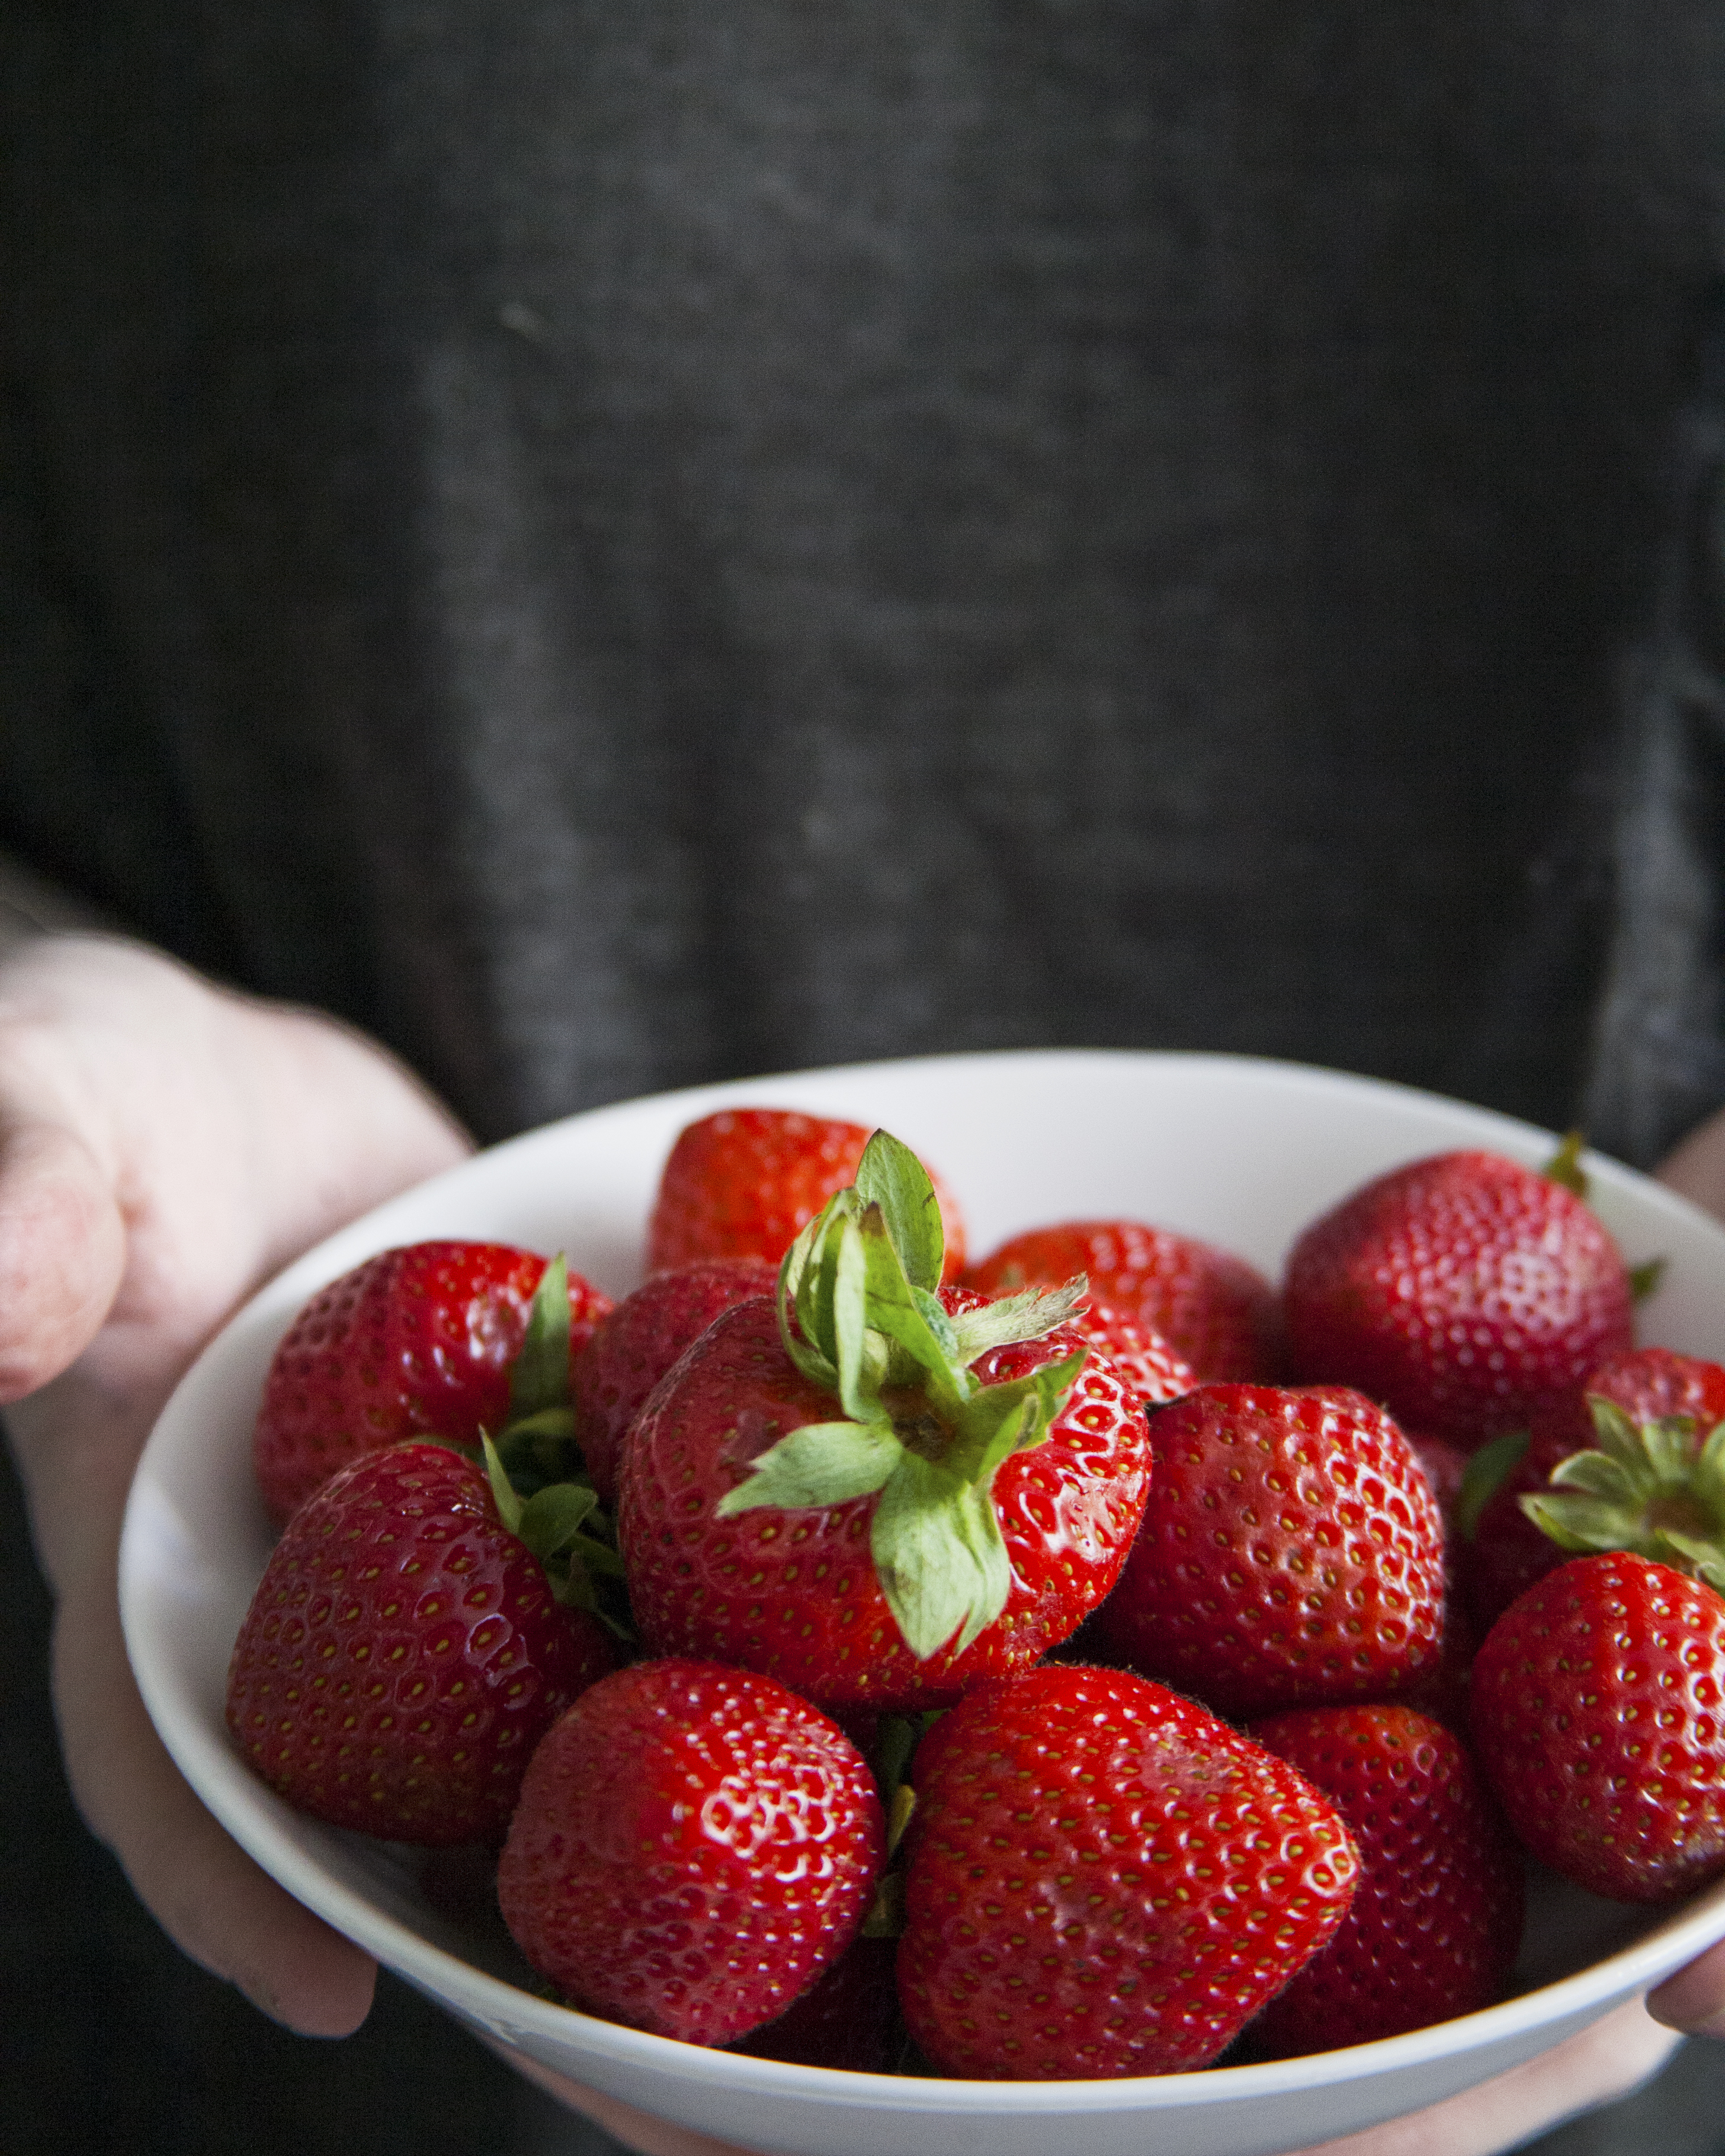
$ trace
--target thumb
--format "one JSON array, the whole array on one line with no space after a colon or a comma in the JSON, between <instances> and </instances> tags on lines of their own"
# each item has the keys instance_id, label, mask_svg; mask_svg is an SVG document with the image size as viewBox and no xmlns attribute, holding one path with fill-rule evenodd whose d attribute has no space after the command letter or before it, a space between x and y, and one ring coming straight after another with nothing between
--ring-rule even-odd
<instances>
[{"instance_id":1,"label":"thumb","mask_svg":"<svg viewBox=\"0 0 1725 2156\"><path fill-rule=\"evenodd\" d=\"M19 1399L61 1373L93 1339L113 1303L126 1265L126 1228L110 1178L83 1139L61 1124L30 1119L0 1130L0 1401Z\"/></svg>"}]
</instances>

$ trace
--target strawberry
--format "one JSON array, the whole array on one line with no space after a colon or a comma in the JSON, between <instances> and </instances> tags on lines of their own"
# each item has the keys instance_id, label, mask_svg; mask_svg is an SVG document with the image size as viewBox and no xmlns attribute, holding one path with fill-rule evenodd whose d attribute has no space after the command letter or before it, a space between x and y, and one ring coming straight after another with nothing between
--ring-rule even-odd
<instances>
[{"instance_id":1,"label":"strawberry","mask_svg":"<svg viewBox=\"0 0 1725 2156\"><path fill-rule=\"evenodd\" d=\"M1358 1861L1342 1819L1298 1772L1178 1694L1124 1672L1053 1665L976 1686L925 1738L913 1765L916 1795L898 1978L901 2007L912 2037L942 2071L975 2079L1090 2078L1185 2071L1208 2064L1337 1929L1353 1895Z\"/></svg>"},{"instance_id":2,"label":"strawberry","mask_svg":"<svg viewBox=\"0 0 1725 2156\"><path fill-rule=\"evenodd\" d=\"M1251 2030L1254 2050L1271 2057L1298 2056L1389 2037L1483 2009L1500 1997L1519 1948L1523 1914L1523 1861L1469 1753L1449 1728L1402 1704L1376 1704L1296 1710L1250 1723L1249 1734L1293 1766L1336 1805L1356 1845L1362 1869L1351 1909L1333 1938L1266 2007Z\"/></svg>"},{"instance_id":3,"label":"strawberry","mask_svg":"<svg viewBox=\"0 0 1725 2156\"><path fill-rule=\"evenodd\" d=\"M759 1258L708 1259L651 1276L600 1321L574 1364L572 1380L576 1434L585 1466L603 1502L615 1502L619 1459L626 1433L655 1384L716 1317L741 1301L773 1293L773 1269Z\"/></svg>"},{"instance_id":4,"label":"strawberry","mask_svg":"<svg viewBox=\"0 0 1725 2156\"><path fill-rule=\"evenodd\" d=\"M895 1938L860 1935L779 2017L738 2041L732 2047L747 2055L846 2071L886 2072L891 2069L896 2009Z\"/></svg>"},{"instance_id":5,"label":"strawberry","mask_svg":"<svg viewBox=\"0 0 1725 2156\"><path fill-rule=\"evenodd\" d=\"M1034 1285L1056 1285L1081 1272L1099 1302L1162 1337L1202 1379L1271 1379L1280 1373L1276 1300L1268 1282L1243 1260L1189 1237L1128 1220L1091 1220L1035 1229L1010 1240L965 1273L965 1284L991 1296Z\"/></svg>"},{"instance_id":6,"label":"strawberry","mask_svg":"<svg viewBox=\"0 0 1725 2156\"><path fill-rule=\"evenodd\" d=\"M1142 1410L1130 1388L1065 1322L1081 1298L1081 1285L996 1301L938 1284L942 1268L941 1223L929 1179L907 1149L878 1133L849 1188L798 1238L781 1272L778 1301L740 1304L711 1327L656 1390L634 1428L623 1463L618 1528L635 1616L649 1652L706 1656L768 1671L827 1705L910 1708L946 1703L978 1675L1024 1667L1071 1631L1112 1584L1141 1511L1147 1471Z\"/></svg>"},{"instance_id":7,"label":"strawberry","mask_svg":"<svg viewBox=\"0 0 1725 2156\"><path fill-rule=\"evenodd\" d=\"M681 1132L665 1164L648 1229L647 1266L650 1273L714 1257L756 1257L777 1266L797 1236L837 1192L852 1183L870 1133L863 1125L775 1109L729 1109L700 1120ZM945 1277L956 1279L964 1263L963 1224L951 1194L930 1170L945 1227Z\"/></svg>"},{"instance_id":8,"label":"strawberry","mask_svg":"<svg viewBox=\"0 0 1725 2156\"><path fill-rule=\"evenodd\" d=\"M1194 1389L1199 1381L1190 1364L1168 1342L1153 1330L1093 1298L1087 1307L1076 1312L1070 1322L1075 1330L1103 1353L1119 1374L1130 1384L1147 1409L1163 1404Z\"/></svg>"},{"instance_id":9,"label":"strawberry","mask_svg":"<svg viewBox=\"0 0 1725 2156\"><path fill-rule=\"evenodd\" d=\"M1676 1900L1725 1873L1725 1601L1712 1588L1639 1555L1615 1553L1576 1558L1536 1583L1497 1621L1479 1650L1472 1672L1472 1726L1476 1751L1512 1827L1534 1856L1568 1881L1609 1898L1649 1904Z\"/></svg>"},{"instance_id":10,"label":"strawberry","mask_svg":"<svg viewBox=\"0 0 1725 2156\"><path fill-rule=\"evenodd\" d=\"M1458 1152L1414 1163L1371 1182L1303 1231L1289 1257L1283 1300L1290 1349L1300 1376L1358 1387L1410 1427L1470 1446L1524 1422L1543 1402L1574 1385L1608 1356L1629 1348L1632 1339L1632 1289L1626 1265L1604 1227L1570 1188L1514 1162L1485 1152Z\"/></svg>"},{"instance_id":11,"label":"strawberry","mask_svg":"<svg viewBox=\"0 0 1725 2156\"><path fill-rule=\"evenodd\" d=\"M547 1269L545 1259L530 1251L495 1245L434 1240L382 1252L320 1291L295 1317L273 1357L254 1436L254 1468L267 1504L279 1522L341 1466L382 1445L423 1435L475 1445L481 1428L497 1435L511 1417L511 1371L527 1337L530 1311ZM611 1306L609 1299L577 1275L567 1275L567 1332L562 1383L567 1403L567 1363Z\"/></svg>"},{"instance_id":12,"label":"strawberry","mask_svg":"<svg viewBox=\"0 0 1725 2156\"><path fill-rule=\"evenodd\" d=\"M1649 1507L1659 1511L1661 1526L1681 1527L1671 1507L1676 1498L1689 1510L1689 1526L1707 1532L1707 1512L1694 1490L1692 1470L1707 1436L1725 1419L1725 1368L1659 1348L1646 1348L1609 1358L1580 1383L1536 1410L1525 1433L1512 1433L1474 1454L1457 1544L1470 1605L1481 1629L1486 1630L1527 1587L1582 1548L1628 1548L1687 1569L1676 1548L1643 1539ZM1602 1497L1614 1496L1627 1512L1584 1504L1578 1524L1592 1529L1594 1539L1578 1541L1563 1520L1577 1513L1573 1494L1551 1504L1553 1477L1573 1456L1597 1453L1602 1445L1616 1448L1629 1474L1621 1481L1607 1472L1604 1486L1574 1486ZM1596 1478L1602 1469L1597 1456L1581 1471ZM1559 1524L1559 1537L1541 1524L1541 1517Z\"/></svg>"},{"instance_id":13,"label":"strawberry","mask_svg":"<svg viewBox=\"0 0 1725 2156\"><path fill-rule=\"evenodd\" d=\"M232 1653L227 1689L227 1724L254 1768L290 1804L322 1820L393 1840L430 1845L502 1836L534 1746L564 1707L616 1661L608 1634L585 1611L559 1608L542 1563L503 1523L485 1473L448 1446L422 1441L386 1447L342 1469L297 1511L270 1558Z\"/></svg>"},{"instance_id":14,"label":"strawberry","mask_svg":"<svg viewBox=\"0 0 1725 2156\"><path fill-rule=\"evenodd\" d=\"M845 1952L868 1907L883 1854L884 1822L871 1776L850 1740L818 1710L771 1678L706 1662L675 1660L637 1663L587 1690L543 1740L530 1766L499 1866L498 1899L506 1922L529 1961L576 2002L610 2019L700 2045L726 2044L777 2017Z\"/></svg>"},{"instance_id":15,"label":"strawberry","mask_svg":"<svg viewBox=\"0 0 1725 2156\"><path fill-rule=\"evenodd\" d=\"M1117 1588L1097 1620L1111 1655L1231 1716L1376 1697L1408 1686L1437 1666L1444 1622L1442 1528L1435 1499L1407 1440L1388 1415L1348 1389L1209 1385L1151 1416L1152 1484L1142 1523Z\"/></svg>"}]
</instances>

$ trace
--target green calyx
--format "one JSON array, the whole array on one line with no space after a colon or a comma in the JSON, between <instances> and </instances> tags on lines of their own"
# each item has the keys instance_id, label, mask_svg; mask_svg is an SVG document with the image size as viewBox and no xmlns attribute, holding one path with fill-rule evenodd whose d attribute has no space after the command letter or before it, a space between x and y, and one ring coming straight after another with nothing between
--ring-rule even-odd
<instances>
[{"instance_id":1,"label":"green calyx","mask_svg":"<svg viewBox=\"0 0 1725 2156\"><path fill-rule=\"evenodd\" d=\"M624 1570L610 1522L586 1472L575 1432L570 1385L570 1318L567 1263L561 1253L547 1264L531 1305L522 1346L511 1369L508 1416L496 1440L480 1431L483 1460L501 1521L542 1563L559 1604L589 1611L621 1640L632 1637L620 1611Z\"/></svg>"},{"instance_id":2,"label":"green calyx","mask_svg":"<svg viewBox=\"0 0 1725 2156\"><path fill-rule=\"evenodd\" d=\"M1571 1455L1552 1471L1550 1491L1523 1496L1519 1502L1528 1517L1563 1548L1578 1553L1623 1550L1661 1562L1725 1592L1725 1422L1699 1440L1694 1419L1685 1414L1636 1424L1620 1407L1597 1397L1589 1399L1599 1448Z\"/></svg>"},{"instance_id":3,"label":"green calyx","mask_svg":"<svg viewBox=\"0 0 1725 2156\"><path fill-rule=\"evenodd\" d=\"M985 1385L971 1368L988 1350L1046 1336L1084 1306L1083 1276L1053 1291L1029 1291L953 1316L937 1298L945 1245L935 1192L916 1156L888 1133L876 1131L862 1156L855 1184L837 1194L787 1253L777 1284L779 1330L787 1352L802 1374L834 1397L842 1415L799 1428L752 1461L750 1478L726 1494L716 1509L725 1518L757 1507L822 1508L875 1495L870 1553L883 1592L911 1653L925 1661L947 1644L966 1649L1004 1609L1013 1578L990 1493L994 1474L1008 1457L1045 1442L1086 1359L1082 1350L1019 1379Z\"/></svg>"}]
</instances>

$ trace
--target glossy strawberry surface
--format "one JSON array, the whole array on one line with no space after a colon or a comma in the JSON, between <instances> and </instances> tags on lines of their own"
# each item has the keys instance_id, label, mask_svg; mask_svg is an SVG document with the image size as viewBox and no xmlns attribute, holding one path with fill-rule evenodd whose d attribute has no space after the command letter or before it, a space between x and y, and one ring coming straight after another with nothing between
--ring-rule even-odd
<instances>
[{"instance_id":1,"label":"glossy strawberry surface","mask_svg":"<svg viewBox=\"0 0 1725 2156\"><path fill-rule=\"evenodd\" d=\"M1271 2056L1296 2056L1376 2041L1481 2010L1500 1998L1519 1947L1523 1917L1523 1858L1461 1740L1439 1722L1401 1704L1375 1704L1297 1710L1252 1722L1248 1734L1294 1766L1336 1804L1354 1840L1362 1867L1352 1907L1335 1936L1268 2005L1252 2027L1253 2051Z\"/></svg>"},{"instance_id":2,"label":"glossy strawberry surface","mask_svg":"<svg viewBox=\"0 0 1725 2156\"><path fill-rule=\"evenodd\" d=\"M252 1766L292 1805L327 1822L392 1840L432 1844L501 1838L533 1748L562 1710L616 1661L609 1635L590 1616L557 1606L542 1565L501 1522L485 1476L461 1455L434 1443L393 1445L345 1468L296 1512L272 1555L234 1648L228 1681L227 1724Z\"/></svg>"},{"instance_id":3,"label":"glossy strawberry surface","mask_svg":"<svg viewBox=\"0 0 1725 2156\"><path fill-rule=\"evenodd\" d=\"M1096 1301L1163 1338L1201 1379L1272 1378L1279 1373L1278 1318L1275 1296L1268 1282L1243 1260L1194 1239L1130 1219L1069 1222L1026 1231L1007 1242L965 1273L965 1284L992 1296L1028 1285L1055 1285L1083 1273Z\"/></svg>"},{"instance_id":4,"label":"glossy strawberry surface","mask_svg":"<svg viewBox=\"0 0 1725 2156\"><path fill-rule=\"evenodd\" d=\"M749 1461L799 1425L829 1422L838 1411L834 1398L798 1373L782 1346L772 1302L745 1303L722 1316L682 1361L636 1423L624 1464L618 1531L641 1640L651 1653L708 1656L772 1673L824 1704L914 1707L948 1703L976 1676L1025 1667L1070 1633L1113 1584L1137 1522L1149 1475L1143 1414L1135 1394L1094 1350L1045 1444L1006 1459L993 1478L993 1498L1014 1578L1005 1612L965 1650L949 1645L919 1663L905 1644L873 1569L869 1538L875 1496L796 1512L768 1507L722 1521L714 1516L719 1499L747 1478ZM1013 1379L1087 1344L1065 1327L1036 1341L991 1351L976 1366L987 1377Z\"/></svg>"},{"instance_id":5,"label":"glossy strawberry surface","mask_svg":"<svg viewBox=\"0 0 1725 2156\"><path fill-rule=\"evenodd\" d=\"M1484 1152L1462 1152L1414 1163L1368 1183L1302 1233L1289 1257L1283 1296L1289 1348L1299 1376L1356 1386L1412 1427L1469 1445L1520 1425L1543 1403L1577 1384L1604 1358L1632 1345L1632 1291L1624 1260L1599 1218L1568 1188L1513 1161Z\"/></svg>"},{"instance_id":6,"label":"glossy strawberry surface","mask_svg":"<svg viewBox=\"0 0 1725 2156\"><path fill-rule=\"evenodd\" d=\"M755 1257L777 1265L795 1238L835 1193L852 1183L870 1133L864 1125L778 1109L743 1108L720 1111L682 1131L666 1161L648 1229L647 1266L649 1273L713 1257ZM964 1265L964 1238L961 1217L951 1193L934 1177L946 1237L946 1278L954 1278Z\"/></svg>"},{"instance_id":7,"label":"glossy strawberry surface","mask_svg":"<svg viewBox=\"0 0 1725 2156\"><path fill-rule=\"evenodd\" d=\"M980 1686L935 1727L911 1764L917 1799L897 1975L902 2011L915 2041L943 2072L979 2079L1090 2078L1187 2071L1208 2064L1337 1930L1353 1895L1358 1860L1341 1817L1298 1772L1177 1693L1124 1672L1064 1665Z\"/></svg>"},{"instance_id":8,"label":"glossy strawberry surface","mask_svg":"<svg viewBox=\"0 0 1725 2156\"><path fill-rule=\"evenodd\" d=\"M651 1276L601 1320L574 1363L573 1387L577 1435L585 1466L603 1504L615 1502L619 1458L624 1435L653 1389L683 1353L723 1311L744 1300L773 1293L773 1270L759 1258L707 1259Z\"/></svg>"},{"instance_id":9,"label":"glossy strawberry surface","mask_svg":"<svg viewBox=\"0 0 1725 2156\"><path fill-rule=\"evenodd\" d=\"M1444 1625L1443 1534L1435 1501L1408 1442L1389 1416L1348 1389L1211 1385L1155 1412L1149 1421L1153 1476L1142 1524L1118 1584L1097 1621L1110 1654L1231 1716L1379 1695L1409 1686L1437 1665Z\"/></svg>"},{"instance_id":10,"label":"glossy strawberry surface","mask_svg":"<svg viewBox=\"0 0 1725 2156\"><path fill-rule=\"evenodd\" d=\"M1473 1618L1484 1630L1527 1588L1572 1555L1544 1533L1521 1509L1520 1497L1549 1487L1551 1473L1565 1458L1595 1449L1599 1440L1588 1403L1594 1397L1619 1406L1637 1424L1681 1416L1692 1418L1698 1441L1725 1418L1725 1368L1655 1346L1610 1357L1581 1383L1538 1409L1529 1419L1527 1448L1458 1543L1460 1566Z\"/></svg>"},{"instance_id":11,"label":"glossy strawberry surface","mask_svg":"<svg viewBox=\"0 0 1725 2156\"><path fill-rule=\"evenodd\" d=\"M532 1298L547 1265L543 1256L511 1245L433 1240L382 1252L320 1291L295 1319L273 1358L254 1432L253 1460L271 1514L281 1521L339 1467L383 1445L418 1435L474 1443L481 1427L496 1435L508 1415L510 1366L521 1348ZM572 1358L612 1305L601 1291L572 1273L569 1278Z\"/></svg>"},{"instance_id":12,"label":"glossy strawberry surface","mask_svg":"<svg viewBox=\"0 0 1725 2156\"><path fill-rule=\"evenodd\" d=\"M849 1739L814 1707L770 1678L708 1663L675 1660L638 1663L590 1688L553 1728L533 1758L498 1870L498 1903L526 1958L574 2001L609 2018L695 2044L723 2045L778 2017L846 1951L866 1911L883 1855L883 1819L871 1775Z\"/></svg>"},{"instance_id":13,"label":"glossy strawberry surface","mask_svg":"<svg viewBox=\"0 0 1725 2156\"><path fill-rule=\"evenodd\" d=\"M1574 1558L1534 1584L1497 1621L1476 1656L1471 1681L1472 1728L1478 1756L1516 1832L1537 1857L1568 1880L1609 1898L1650 1904L1676 1899L1725 1873L1725 1601L1711 1589L1640 1556L1615 1553Z\"/></svg>"},{"instance_id":14,"label":"glossy strawberry surface","mask_svg":"<svg viewBox=\"0 0 1725 2156\"><path fill-rule=\"evenodd\" d=\"M1115 1368L1138 1394L1147 1409L1163 1404L1194 1389L1200 1380L1187 1359L1152 1328L1095 1299L1071 1321L1075 1330L1101 1348Z\"/></svg>"}]
</instances>

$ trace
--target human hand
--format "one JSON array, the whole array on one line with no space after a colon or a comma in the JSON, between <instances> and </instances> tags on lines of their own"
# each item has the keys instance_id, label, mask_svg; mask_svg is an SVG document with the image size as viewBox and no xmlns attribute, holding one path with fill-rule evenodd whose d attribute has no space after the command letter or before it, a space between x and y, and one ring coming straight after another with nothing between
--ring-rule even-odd
<instances>
[{"instance_id":1,"label":"human hand","mask_svg":"<svg viewBox=\"0 0 1725 2156\"><path fill-rule=\"evenodd\" d=\"M68 936L28 942L0 962L0 1388L42 1564L57 1599L52 1672L60 1732L72 1791L90 1826L115 1850L141 1897L182 1948L287 2025L308 2033L347 2034L365 2017L375 1975L371 1958L295 1903L225 1835L178 1775L143 1711L125 1656L115 1586L121 1517L136 1456L161 1406L198 1348L241 1301L293 1256L356 1214L462 1158L469 1142L442 1108L382 1050L327 1019L226 993L141 947L107 938Z\"/></svg>"}]
</instances>

